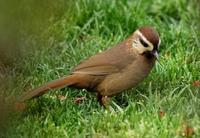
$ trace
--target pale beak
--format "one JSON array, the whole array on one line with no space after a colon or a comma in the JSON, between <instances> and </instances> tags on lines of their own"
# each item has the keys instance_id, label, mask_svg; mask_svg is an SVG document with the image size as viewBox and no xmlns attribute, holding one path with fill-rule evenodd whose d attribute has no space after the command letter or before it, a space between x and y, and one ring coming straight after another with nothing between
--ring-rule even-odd
<instances>
[{"instance_id":1,"label":"pale beak","mask_svg":"<svg viewBox=\"0 0 200 138\"><path fill-rule=\"evenodd\" d=\"M159 56L157 50L153 50L151 53L156 59L157 60L159 61Z\"/></svg>"}]
</instances>

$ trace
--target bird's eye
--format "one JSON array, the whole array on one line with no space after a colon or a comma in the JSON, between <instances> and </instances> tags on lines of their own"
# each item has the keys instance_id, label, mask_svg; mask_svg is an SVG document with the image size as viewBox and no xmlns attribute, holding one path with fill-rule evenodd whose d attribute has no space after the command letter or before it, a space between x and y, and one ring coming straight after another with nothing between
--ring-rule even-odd
<instances>
[{"instance_id":1,"label":"bird's eye","mask_svg":"<svg viewBox=\"0 0 200 138\"><path fill-rule=\"evenodd\" d=\"M148 47L148 45L144 40L140 38L139 40L140 42L144 47Z\"/></svg>"}]
</instances>

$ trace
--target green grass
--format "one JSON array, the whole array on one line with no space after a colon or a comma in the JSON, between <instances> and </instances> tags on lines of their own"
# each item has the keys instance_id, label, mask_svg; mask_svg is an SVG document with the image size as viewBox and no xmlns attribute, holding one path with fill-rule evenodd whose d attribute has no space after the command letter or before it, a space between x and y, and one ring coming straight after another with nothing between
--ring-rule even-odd
<instances>
[{"instance_id":1,"label":"green grass","mask_svg":"<svg viewBox=\"0 0 200 138\"><path fill-rule=\"evenodd\" d=\"M94 94L87 93L83 90L79 90L67 88L60 90L55 90L39 98L28 102L28 108L22 113L15 114L16 118L12 120L11 125L6 135L8 137L139 137L158 137L162 138L169 137L182 137L186 131L182 125L186 124L195 131L190 137L200 137L200 86L196 87L192 86L193 81L200 80L200 25L199 27L200 16L197 1L177 0L178 1L170 0L166 1L154 0L145 1L145 0L136 1L132 0L128 1L124 0L102 0L98 1L90 0L78 0L75 2L71 2L63 12L61 18L54 20L49 20L48 27L44 27L44 29L40 35L33 35L24 42L24 47L28 46L32 48L20 61L15 63L14 68L9 75L15 78L10 82L9 95L19 95L25 91L38 86L46 82L68 74L72 68L82 60L103 50L113 46L127 37L139 27L145 25L151 25L155 27L161 35L160 60L160 64L156 64L150 75L141 84L125 93L119 95L112 98L111 106L115 109L110 113L99 105ZM73 103L75 98L82 96L87 98L80 104ZM67 96L64 101L60 101L56 96L61 95ZM164 116L160 117L159 112L165 112Z\"/></svg>"}]
</instances>

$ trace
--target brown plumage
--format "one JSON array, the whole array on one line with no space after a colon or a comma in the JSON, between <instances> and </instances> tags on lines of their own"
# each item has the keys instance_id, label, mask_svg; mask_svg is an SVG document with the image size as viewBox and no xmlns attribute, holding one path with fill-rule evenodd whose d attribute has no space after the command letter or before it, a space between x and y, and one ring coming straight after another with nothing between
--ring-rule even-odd
<instances>
[{"instance_id":1,"label":"brown plumage","mask_svg":"<svg viewBox=\"0 0 200 138\"><path fill-rule=\"evenodd\" d=\"M102 105L106 105L107 101L107 98L117 94L123 91L131 88L135 86L140 82L148 75L154 64L156 59L155 57L158 50L158 46L160 42L158 33L151 27L142 27L137 30L128 38L119 44L115 46L110 49L95 55L83 61L72 70L71 74L65 77L50 82L23 95L19 100L21 102L37 97L45 93L51 89L67 87L83 88L89 91L93 91L98 93L98 99Z\"/></svg>"},{"instance_id":2,"label":"brown plumage","mask_svg":"<svg viewBox=\"0 0 200 138\"><path fill-rule=\"evenodd\" d=\"M142 27L138 30L144 35L145 38L146 36L147 40L151 42L154 46L154 48L157 48L159 43L159 35L153 28L147 27Z\"/></svg>"}]
</instances>

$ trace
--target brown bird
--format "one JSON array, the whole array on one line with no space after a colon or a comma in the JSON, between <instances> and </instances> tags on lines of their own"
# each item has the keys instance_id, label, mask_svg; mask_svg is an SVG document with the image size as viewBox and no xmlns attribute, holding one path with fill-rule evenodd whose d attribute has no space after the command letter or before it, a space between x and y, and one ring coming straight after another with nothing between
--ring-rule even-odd
<instances>
[{"instance_id":1,"label":"brown bird","mask_svg":"<svg viewBox=\"0 0 200 138\"><path fill-rule=\"evenodd\" d=\"M158 56L158 49L160 44L160 40L159 35L156 30L151 27L142 27L137 30L129 37L125 40L112 48L100 53L93 56L83 61L75 67L69 75L61 78L57 80L52 81L29 92L20 97L18 101L22 102L44 94L51 89L67 87L73 87L82 89L86 89L89 91L97 92L97 97L100 103L105 106L107 105L109 97L113 96L123 91L131 88L135 86L140 82L148 75L155 63L156 59Z\"/></svg>"}]
</instances>

